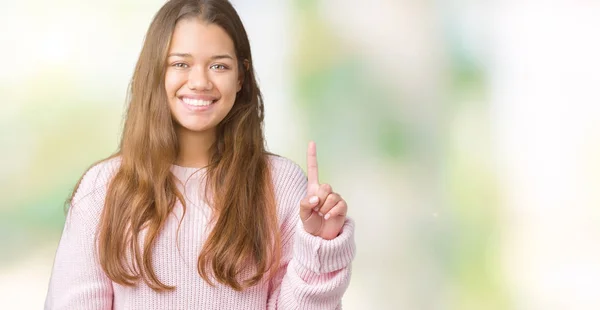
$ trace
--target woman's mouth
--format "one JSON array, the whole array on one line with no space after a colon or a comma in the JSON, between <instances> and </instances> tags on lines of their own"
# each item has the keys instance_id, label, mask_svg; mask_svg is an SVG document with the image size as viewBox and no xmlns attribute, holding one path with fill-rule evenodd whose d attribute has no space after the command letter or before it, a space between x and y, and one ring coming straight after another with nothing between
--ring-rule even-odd
<instances>
[{"instance_id":1,"label":"woman's mouth","mask_svg":"<svg viewBox=\"0 0 600 310\"><path fill-rule=\"evenodd\" d=\"M183 103L186 108L192 111L201 111L206 110L216 103L219 99L211 100L195 99L184 97L183 98L179 98L180 102Z\"/></svg>"}]
</instances>

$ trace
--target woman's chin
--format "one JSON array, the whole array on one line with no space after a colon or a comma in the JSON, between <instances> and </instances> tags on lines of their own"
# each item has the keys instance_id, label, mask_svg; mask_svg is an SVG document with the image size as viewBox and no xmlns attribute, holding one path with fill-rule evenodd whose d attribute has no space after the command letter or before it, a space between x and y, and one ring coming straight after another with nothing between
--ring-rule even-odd
<instances>
[{"instance_id":1,"label":"woman's chin","mask_svg":"<svg viewBox=\"0 0 600 310\"><path fill-rule=\"evenodd\" d=\"M200 124L189 122L185 122L177 121L177 131L180 132L185 131L183 132L190 133L204 133L208 131L214 130L214 126L208 126L205 124Z\"/></svg>"},{"instance_id":2,"label":"woman's chin","mask_svg":"<svg viewBox=\"0 0 600 310\"><path fill-rule=\"evenodd\" d=\"M188 132L193 133L201 134L210 131L214 128L203 126L183 126L183 129Z\"/></svg>"}]
</instances>

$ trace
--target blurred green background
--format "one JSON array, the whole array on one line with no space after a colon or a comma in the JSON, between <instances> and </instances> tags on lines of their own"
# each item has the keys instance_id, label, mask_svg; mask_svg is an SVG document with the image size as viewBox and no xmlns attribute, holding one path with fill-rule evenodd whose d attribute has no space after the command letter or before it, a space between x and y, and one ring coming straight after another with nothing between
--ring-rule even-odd
<instances>
[{"instance_id":1,"label":"blurred green background","mask_svg":"<svg viewBox=\"0 0 600 310\"><path fill-rule=\"evenodd\" d=\"M357 224L356 237L358 252L353 268L353 278L344 300L344 309L600 309L600 251L597 246L600 236L600 163L600 59L600 41L595 38L600 27L598 2L556 3L485 1L442 1L232 0L247 28L266 107L266 133L269 149L304 166L306 143L313 138L318 144L321 178L346 198ZM0 1L0 115L0 300L11 309L41 309L64 219L64 202L78 179L91 163L112 153L118 145L127 88L150 19L165 1L25 1Z\"/></svg>"}]
</instances>

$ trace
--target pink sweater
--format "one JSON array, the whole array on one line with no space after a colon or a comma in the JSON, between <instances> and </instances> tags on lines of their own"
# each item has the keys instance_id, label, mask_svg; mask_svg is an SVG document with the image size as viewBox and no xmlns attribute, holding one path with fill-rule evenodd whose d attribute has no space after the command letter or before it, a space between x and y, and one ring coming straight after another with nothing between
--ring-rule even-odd
<instances>
[{"instance_id":1,"label":"pink sweater","mask_svg":"<svg viewBox=\"0 0 600 310\"><path fill-rule=\"evenodd\" d=\"M120 162L118 158L105 161L95 166L85 175L73 200L72 208L68 213L56 255L44 309L141 309L145 310L190 309L341 309L341 299L350 281L350 266L355 253L353 220L348 219L339 237L328 241L305 232L299 219L299 202L306 193L307 179L301 168L288 159L272 156L270 160L272 164L282 241L282 262L275 278L270 281L264 281L240 293L222 284L212 287L199 276L197 269L197 258L208 233L206 224L211 212L202 199L203 169L172 166L172 172L180 180L179 189L186 197L187 209L176 241L178 224L183 210L180 202L176 205L162 232L157 238L153 255L153 265L158 277L164 284L177 286L173 291L156 293L142 281L135 287L127 287L112 282L104 273L99 263L94 238L109 181L118 168Z\"/></svg>"}]
</instances>

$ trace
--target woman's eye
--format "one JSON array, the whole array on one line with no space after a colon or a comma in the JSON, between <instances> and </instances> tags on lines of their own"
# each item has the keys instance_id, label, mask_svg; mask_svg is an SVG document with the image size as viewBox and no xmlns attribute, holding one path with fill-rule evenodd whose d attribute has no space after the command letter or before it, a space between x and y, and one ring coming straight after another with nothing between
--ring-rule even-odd
<instances>
[{"instance_id":1,"label":"woman's eye","mask_svg":"<svg viewBox=\"0 0 600 310\"><path fill-rule=\"evenodd\" d=\"M211 66L211 69L221 70L225 70L228 69L227 66L220 64L215 64Z\"/></svg>"},{"instance_id":2,"label":"woman's eye","mask_svg":"<svg viewBox=\"0 0 600 310\"><path fill-rule=\"evenodd\" d=\"M187 64L183 63L176 63L172 65L175 67L178 68L187 68Z\"/></svg>"}]
</instances>

